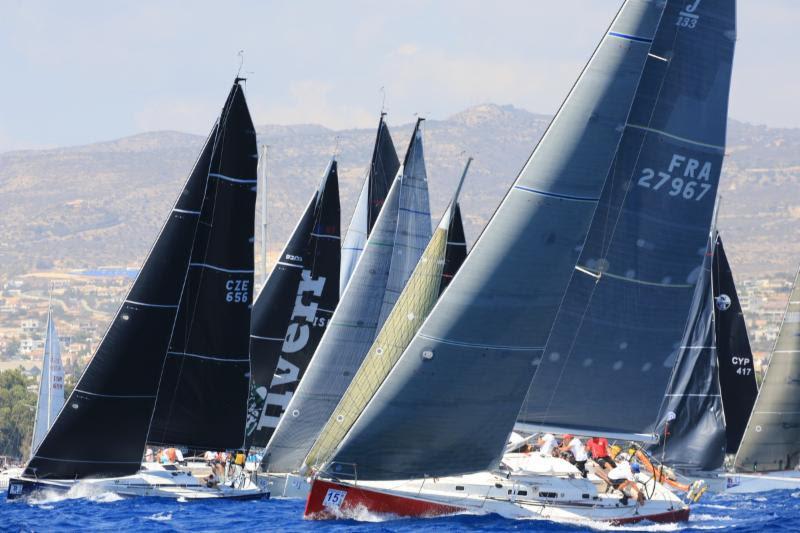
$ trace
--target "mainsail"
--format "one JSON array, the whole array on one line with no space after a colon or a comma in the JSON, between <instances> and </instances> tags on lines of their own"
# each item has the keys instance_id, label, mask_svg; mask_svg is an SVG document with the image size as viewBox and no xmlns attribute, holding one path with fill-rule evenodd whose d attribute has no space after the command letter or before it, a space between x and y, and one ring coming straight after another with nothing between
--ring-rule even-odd
<instances>
[{"instance_id":1,"label":"mainsail","mask_svg":"<svg viewBox=\"0 0 800 533\"><path fill-rule=\"evenodd\" d=\"M251 381L248 406L247 445L261 447L266 445L305 371L312 356L339 301L340 235L340 213L337 162L332 159L318 188L315 192L253 306L250 333Z\"/></svg>"},{"instance_id":2,"label":"mainsail","mask_svg":"<svg viewBox=\"0 0 800 533\"><path fill-rule=\"evenodd\" d=\"M774 349L735 460L735 468L744 471L772 471L794 469L800 462L800 356L800 294L800 272L796 276Z\"/></svg>"},{"instance_id":3,"label":"mainsail","mask_svg":"<svg viewBox=\"0 0 800 533\"><path fill-rule=\"evenodd\" d=\"M379 329L382 313L388 313L402 288L407 282L431 235L428 190L422 150L422 137L418 121L402 168L395 179L348 285L307 370L306 375L286 408L287 416L282 417L267 447L264 462L272 472L290 472L299 469L318 434L337 405L372 344Z\"/></svg>"},{"instance_id":4,"label":"mainsail","mask_svg":"<svg viewBox=\"0 0 800 533\"><path fill-rule=\"evenodd\" d=\"M181 445L202 449L227 449L243 447L244 440L250 369L249 342L254 264L253 236L255 220L257 150L256 135L242 89L237 82L222 113L208 173L205 196L200 213L189 264L184 280L178 309L161 375L157 400L150 427L148 442L160 445Z\"/></svg>"},{"instance_id":5,"label":"mainsail","mask_svg":"<svg viewBox=\"0 0 800 533\"><path fill-rule=\"evenodd\" d=\"M445 260L440 287L440 294L444 292L463 263L467 256L467 246L461 213L460 203L455 203L452 214L450 225L447 232L448 237L445 255Z\"/></svg>"},{"instance_id":6,"label":"mainsail","mask_svg":"<svg viewBox=\"0 0 800 533\"><path fill-rule=\"evenodd\" d=\"M388 127L384 121L385 113L381 113L373 151L366 177L349 226L342 245L341 256L341 266L339 288L343 292L354 270L366 243L368 236L376 222L389 190L399 168L400 164Z\"/></svg>"},{"instance_id":7,"label":"mainsail","mask_svg":"<svg viewBox=\"0 0 800 533\"><path fill-rule=\"evenodd\" d=\"M497 464L536 367L531 363L540 358L621 139L652 40L664 7L663 3L633 0L625 3L543 137L455 277L389 375L332 457L333 463L356 463L358 479L384 479L447 475L487 469Z\"/></svg>"},{"instance_id":8,"label":"mainsail","mask_svg":"<svg viewBox=\"0 0 800 533\"><path fill-rule=\"evenodd\" d=\"M178 308L204 200L211 161L218 141L218 132L228 127L229 114L224 112L213 128L173 208L131 288L88 365L55 422L27 465L25 475L31 477L65 479L124 476L136 473L139 469L158 390L160 376ZM229 94L225 109L240 90L237 80Z\"/></svg>"},{"instance_id":9,"label":"mainsail","mask_svg":"<svg viewBox=\"0 0 800 533\"><path fill-rule=\"evenodd\" d=\"M536 427L546 426L584 435L596 434L646 440L659 430L655 423L672 372L684 343L683 335L705 256L724 151L728 96L735 37L735 0L705 0L688 6L683 2L668 2L652 45L631 112L599 206L553 328L518 420ZM598 408L610 416L599 416Z\"/></svg>"},{"instance_id":10,"label":"mainsail","mask_svg":"<svg viewBox=\"0 0 800 533\"><path fill-rule=\"evenodd\" d=\"M727 442L726 453L736 454L758 393L752 354L744 317L737 293L731 269L726 256L721 238L717 235L713 261L712 273L718 366L719 377L725 420Z\"/></svg>"},{"instance_id":11,"label":"mainsail","mask_svg":"<svg viewBox=\"0 0 800 533\"><path fill-rule=\"evenodd\" d=\"M715 239L711 237L708 244L708 249L701 274L696 286L686 329L680 348L680 352L666 396L666 403L656 427L665 428L660 435L662 441L650 450L665 463L682 470L700 470L709 471L721 467L725 458L726 443L725 424L718 374L717 349L715 341L712 262Z\"/></svg>"},{"instance_id":12,"label":"mainsail","mask_svg":"<svg viewBox=\"0 0 800 533\"><path fill-rule=\"evenodd\" d=\"M65 399L64 382L64 373L61 358L59 338L56 329L55 322L52 315L52 307L48 310L47 327L38 395L31 449L31 456L35 452L63 407Z\"/></svg>"},{"instance_id":13,"label":"mainsail","mask_svg":"<svg viewBox=\"0 0 800 533\"><path fill-rule=\"evenodd\" d=\"M449 233L454 224L459 192L470 163L470 158L463 173L455 195L415 268L411 276L344 395L326 423L304 462L308 466L318 467L330 458L336 448L395 365L439 297L445 279L443 275L449 243ZM451 254L451 270L458 270L458 257Z\"/></svg>"}]
</instances>

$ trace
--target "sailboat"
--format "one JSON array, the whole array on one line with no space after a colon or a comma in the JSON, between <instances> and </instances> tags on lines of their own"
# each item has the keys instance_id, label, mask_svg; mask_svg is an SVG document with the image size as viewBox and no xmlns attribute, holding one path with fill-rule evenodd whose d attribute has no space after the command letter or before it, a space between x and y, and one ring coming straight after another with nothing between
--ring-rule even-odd
<instances>
[{"instance_id":1,"label":"sailboat","mask_svg":"<svg viewBox=\"0 0 800 533\"><path fill-rule=\"evenodd\" d=\"M307 492L306 477L298 473L304 458L325 422L338 403L411 274L431 236L428 188L422 141L421 118L415 126L403 164L398 170L351 276L302 380L285 408L286 415L281 418L266 448L263 468L281 485L293 489L274 493L288 497L303 497Z\"/></svg>"},{"instance_id":2,"label":"sailboat","mask_svg":"<svg viewBox=\"0 0 800 533\"><path fill-rule=\"evenodd\" d=\"M340 277L339 287L341 292L345 290L377 219L393 181L400 167L400 163L385 119L386 113L381 112L373 150L362 188L342 245Z\"/></svg>"},{"instance_id":3,"label":"sailboat","mask_svg":"<svg viewBox=\"0 0 800 533\"><path fill-rule=\"evenodd\" d=\"M539 517L560 521L670 522L688 519L690 508L663 486L638 476L648 496L644 506L621 499L559 458L545 458L521 468L501 464L508 436L517 422L532 430L568 430L575 435L599 435L637 441L654 439L656 421L682 335L706 247L724 149L729 83L735 37L734 0L684 2L626 1L537 147L444 294L333 452L319 462L304 514L312 518L334 518L361 510L405 516L425 516L458 512L495 513L508 518Z\"/></svg>"},{"instance_id":4,"label":"sailboat","mask_svg":"<svg viewBox=\"0 0 800 533\"><path fill-rule=\"evenodd\" d=\"M728 474L727 492L748 493L782 489L800 489L800 388L800 367L797 356L800 350L800 271L796 276L776 342L765 374L733 464L733 472Z\"/></svg>"},{"instance_id":5,"label":"sailboat","mask_svg":"<svg viewBox=\"0 0 800 533\"><path fill-rule=\"evenodd\" d=\"M61 359L60 343L52 313L52 304L48 309L47 322L42 364L32 436L31 453L37 448L57 417L65 402L64 377L64 372ZM0 488L7 488L10 478L20 476L24 470L20 468L10 468L0 472Z\"/></svg>"},{"instance_id":6,"label":"sailboat","mask_svg":"<svg viewBox=\"0 0 800 533\"><path fill-rule=\"evenodd\" d=\"M331 159L320 183L254 303L250 332L251 386L248 411L246 448L265 448L285 408L296 389L339 301L340 261L340 213L337 160Z\"/></svg>"},{"instance_id":7,"label":"sailboat","mask_svg":"<svg viewBox=\"0 0 800 533\"><path fill-rule=\"evenodd\" d=\"M146 442L209 449L239 448L243 445L250 364L248 350L253 278L253 239L257 160L255 133L241 85L242 78L236 78L223 108L182 191L133 284L96 351L49 431L33 452L22 476L9 481L8 500L45 491L111 491L124 496L152 496L192 499L225 498L250 499L268 495L245 480L212 486L173 465L142 464Z\"/></svg>"},{"instance_id":8,"label":"sailboat","mask_svg":"<svg viewBox=\"0 0 800 533\"><path fill-rule=\"evenodd\" d=\"M720 235L716 232L711 238L689 317L684 338L666 397L666 405L658 426L665 428L660 442L649 450L657 460L688 480L704 480L711 492L725 491L730 478L726 477L723 467L726 457L737 452L758 391L753 364L753 359L744 319L731 270ZM676 489L688 490L691 486L678 480L665 480Z\"/></svg>"}]
</instances>

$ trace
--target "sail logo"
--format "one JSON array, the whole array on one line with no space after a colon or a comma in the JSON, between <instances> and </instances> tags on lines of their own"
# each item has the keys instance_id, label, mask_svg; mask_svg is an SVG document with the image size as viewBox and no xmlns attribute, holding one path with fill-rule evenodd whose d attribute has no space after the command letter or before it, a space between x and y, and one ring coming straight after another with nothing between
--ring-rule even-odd
<instances>
[{"instance_id":1,"label":"sail logo","mask_svg":"<svg viewBox=\"0 0 800 533\"><path fill-rule=\"evenodd\" d=\"M637 182L638 186L657 191L665 192L671 197L691 201L700 201L712 187L710 182L712 167L712 162L704 161L674 153L666 170L657 171L652 168L644 168Z\"/></svg>"},{"instance_id":2,"label":"sail logo","mask_svg":"<svg viewBox=\"0 0 800 533\"><path fill-rule=\"evenodd\" d=\"M715 298L715 302L718 310L723 311L727 311L730 307L732 303L731 298L726 294L721 294Z\"/></svg>"},{"instance_id":3,"label":"sail logo","mask_svg":"<svg viewBox=\"0 0 800 533\"><path fill-rule=\"evenodd\" d=\"M321 296L327 279L323 276L313 279L310 270L304 269L299 283L294 306L291 317L284 339L276 370L271 381L261 413L255 431L261 430L265 427L275 428L293 395L293 390L287 390L287 385L295 385L299 380L300 368L289 360L290 355L299 352L305 348L309 340L312 326L323 326L327 323L324 318L317 317L318 305L312 298ZM268 411L279 412L278 416L267 415Z\"/></svg>"},{"instance_id":4,"label":"sail logo","mask_svg":"<svg viewBox=\"0 0 800 533\"><path fill-rule=\"evenodd\" d=\"M689 29L693 29L696 27L700 17L696 13L696 12L702 0L695 0L693 3L686 5L685 9L679 13L676 25L680 27L684 27Z\"/></svg>"},{"instance_id":5,"label":"sail logo","mask_svg":"<svg viewBox=\"0 0 800 533\"><path fill-rule=\"evenodd\" d=\"M229 303L245 303L248 301L249 285L249 280L227 280L225 286L226 292L225 301Z\"/></svg>"}]
</instances>

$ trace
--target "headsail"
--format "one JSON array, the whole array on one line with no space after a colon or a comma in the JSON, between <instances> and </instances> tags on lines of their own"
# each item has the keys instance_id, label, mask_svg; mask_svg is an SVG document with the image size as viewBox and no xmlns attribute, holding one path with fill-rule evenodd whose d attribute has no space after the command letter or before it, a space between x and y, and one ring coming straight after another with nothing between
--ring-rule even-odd
<instances>
[{"instance_id":1,"label":"headsail","mask_svg":"<svg viewBox=\"0 0 800 533\"><path fill-rule=\"evenodd\" d=\"M460 268L467 256L467 246L461 213L460 203L456 202L453 211L450 225L447 232L448 238L445 256L445 260L440 287L440 294L444 291Z\"/></svg>"},{"instance_id":2,"label":"headsail","mask_svg":"<svg viewBox=\"0 0 800 533\"><path fill-rule=\"evenodd\" d=\"M384 121L385 113L381 113L380 119L373 151L365 181L360 194L349 226L344 239L341 253L340 292L344 291L366 243L368 236L376 222L389 190L399 168L400 164L388 127Z\"/></svg>"},{"instance_id":3,"label":"headsail","mask_svg":"<svg viewBox=\"0 0 800 533\"><path fill-rule=\"evenodd\" d=\"M242 447L244 440L250 368L249 341L254 265L253 237L255 217L257 150L255 132L241 85L236 83L223 110L210 164L206 189L190 259L183 286L178 310L160 380L158 395L147 442L162 445L181 445L203 449L225 449Z\"/></svg>"},{"instance_id":4,"label":"headsail","mask_svg":"<svg viewBox=\"0 0 800 533\"><path fill-rule=\"evenodd\" d=\"M358 464L357 478L382 479L449 475L492 468L500 456L535 369L531 362L540 357L616 152L663 7L662 3L629 0L622 8L540 142L462 266L394 368L339 447L333 462Z\"/></svg>"},{"instance_id":5,"label":"headsail","mask_svg":"<svg viewBox=\"0 0 800 533\"><path fill-rule=\"evenodd\" d=\"M743 471L769 471L794 469L800 462L800 289L799 272L796 276L774 349L735 460L735 467Z\"/></svg>"},{"instance_id":6,"label":"headsail","mask_svg":"<svg viewBox=\"0 0 800 533\"><path fill-rule=\"evenodd\" d=\"M248 408L247 446L265 447L305 371L339 300L340 239L340 217L337 161L331 160L318 189L314 194L256 300L253 307L250 332L251 386Z\"/></svg>"},{"instance_id":7,"label":"headsail","mask_svg":"<svg viewBox=\"0 0 800 533\"><path fill-rule=\"evenodd\" d=\"M710 237L700 277L696 285L689 318L672 379L667 391L666 402L656 427L663 428L668 425L666 439L662 430L660 443L651 449L655 455L671 466L685 470L697 470L710 471L722 466L725 456L725 424L718 375L717 351L715 337L712 285L714 281L712 272L714 237ZM674 420L670 420L672 414L676 415Z\"/></svg>"},{"instance_id":8,"label":"headsail","mask_svg":"<svg viewBox=\"0 0 800 533\"><path fill-rule=\"evenodd\" d=\"M288 416L283 416L268 445L264 460L270 471L287 472L298 470L320 431L340 400L371 346L379 329L379 316L393 305L397 294L405 285L431 234L426 177L418 121L404 165L396 177L354 272L301 383L286 409Z\"/></svg>"},{"instance_id":9,"label":"headsail","mask_svg":"<svg viewBox=\"0 0 800 533\"><path fill-rule=\"evenodd\" d=\"M324 426L304 462L308 466L320 466L327 461L396 363L439 297L444 279L443 275L449 240L449 232L454 223L459 191L469 167L469 158L456 192L450 204L402 292L353 379L336 408ZM457 269L454 257L450 268Z\"/></svg>"},{"instance_id":10,"label":"headsail","mask_svg":"<svg viewBox=\"0 0 800 533\"><path fill-rule=\"evenodd\" d=\"M656 421L668 381L681 350L683 334L705 255L724 150L729 86L735 38L735 0L703 0L687 13L685 2L668 2L650 50L636 98L599 207L565 297L519 418L520 422L565 429L572 433L588 435L612 433L634 439L644 439L657 432ZM614 416L597 416L598 407Z\"/></svg>"},{"instance_id":11,"label":"headsail","mask_svg":"<svg viewBox=\"0 0 800 533\"><path fill-rule=\"evenodd\" d=\"M737 452L758 393L752 354L744 317L737 293L731 269L724 250L721 238L717 234L712 273L717 351L719 378L725 417L726 435L727 439L726 452L732 454Z\"/></svg>"},{"instance_id":12,"label":"headsail","mask_svg":"<svg viewBox=\"0 0 800 533\"><path fill-rule=\"evenodd\" d=\"M31 448L31 457L42 441L64 405L65 398L64 383L64 373L61 358L59 339L52 313L52 307L48 311L47 326L42 365Z\"/></svg>"},{"instance_id":13,"label":"headsail","mask_svg":"<svg viewBox=\"0 0 800 533\"><path fill-rule=\"evenodd\" d=\"M206 188L210 164L216 143L220 124L226 121L220 120L214 126L173 208L131 288L88 365L55 422L27 465L25 475L30 477L65 479L132 475L139 470L164 360L181 296ZM237 83L230 93L239 90Z\"/></svg>"}]
</instances>

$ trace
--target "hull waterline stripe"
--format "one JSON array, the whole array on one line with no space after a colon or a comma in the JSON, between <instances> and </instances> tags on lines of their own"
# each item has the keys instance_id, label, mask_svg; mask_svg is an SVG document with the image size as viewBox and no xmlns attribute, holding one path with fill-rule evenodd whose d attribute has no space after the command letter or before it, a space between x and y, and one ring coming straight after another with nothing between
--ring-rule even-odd
<instances>
[{"instance_id":1,"label":"hull waterline stripe","mask_svg":"<svg viewBox=\"0 0 800 533\"><path fill-rule=\"evenodd\" d=\"M583 197L543 191L520 185L515 185L513 189L545 196L561 199L595 203L599 201L599 198L591 197Z\"/></svg>"},{"instance_id":2,"label":"hull waterline stripe","mask_svg":"<svg viewBox=\"0 0 800 533\"><path fill-rule=\"evenodd\" d=\"M233 269L229 269L217 266L204 263L190 263L189 267L195 267L206 268L218 271L229 273L239 273L243 274L254 273L254 270Z\"/></svg>"},{"instance_id":3,"label":"hull waterline stripe","mask_svg":"<svg viewBox=\"0 0 800 533\"><path fill-rule=\"evenodd\" d=\"M215 357L189 353L183 352L173 352L171 351L166 353L169 355L180 356L184 356L194 358L206 360L210 360L214 361L235 363L250 362L250 358L242 358L232 359Z\"/></svg>"},{"instance_id":4,"label":"hull waterline stripe","mask_svg":"<svg viewBox=\"0 0 800 533\"><path fill-rule=\"evenodd\" d=\"M126 303L133 305L156 308L176 308L180 307L176 304L174 305L166 304L153 304L130 300L125 300L125 304Z\"/></svg>"},{"instance_id":5,"label":"hull waterline stripe","mask_svg":"<svg viewBox=\"0 0 800 533\"><path fill-rule=\"evenodd\" d=\"M641 125L633 124L628 123L627 127L661 135L675 140L689 144L713 149L724 153L725 148L724 146L709 144L672 134L665 131Z\"/></svg>"},{"instance_id":6,"label":"hull waterline stripe","mask_svg":"<svg viewBox=\"0 0 800 533\"><path fill-rule=\"evenodd\" d=\"M649 44L653 43L653 39L627 34L616 32L609 32L608 35L619 38L624 39L635 42Z\"/></svg>"},{"instance_id":7,"label":"hull waterline stripe","mask_svg":"<svg viewBox=\"0 0 800 533\"><path fill-rule=\"evenodd\" d=\"M92 396L99 397L107 398L128 399L153 399L157 397L154 395L115 395L96 393L75 388L74 391L80 393Z\"/></svg>"},{"instance_id":8,"label":"hull waterline stripe","mask_svg":"<svg viewBox=\"0 0 800 533\"><path fill-rule=\"evenodd\" d=\"M257 180L250 180L235 178L216 173L209 173L209 177L213 177L219 179L236 183L247 184L257 184Z\"/></svg>"},{"instance_id":9,"label":"hull waterline stripe","mask_svg":"<svg viewBox=\"0 0 800 533\"><path fill-rule=\"evenodd\" d=\"M436 337L420 333L418 337L433 341L456 346L480 348L513 351L544 351L544 347L505 346L503 345L491 345L450 340Z\"/></svg>"}]
</instances>

